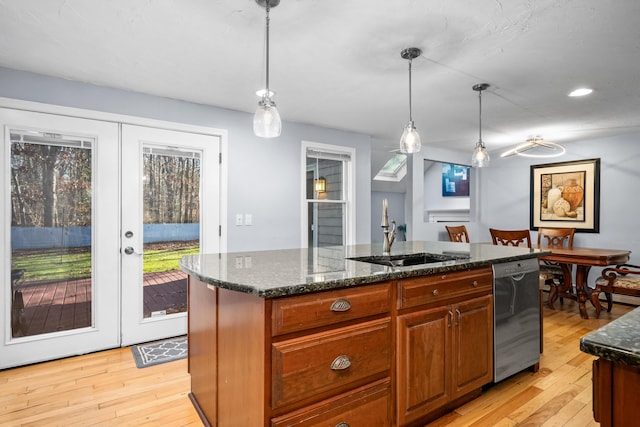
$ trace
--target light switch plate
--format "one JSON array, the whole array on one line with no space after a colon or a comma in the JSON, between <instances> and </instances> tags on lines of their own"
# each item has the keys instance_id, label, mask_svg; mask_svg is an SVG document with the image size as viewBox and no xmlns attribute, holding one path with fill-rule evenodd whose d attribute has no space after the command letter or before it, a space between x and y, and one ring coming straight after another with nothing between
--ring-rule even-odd
<instances>
[{"instance_id":1,"label":"light switch plate","mask_svg":"<svg viewBox=\"0 0 640 427\"><path fill-rule=\"evenodd\" d=\"M242 226L243 224L243 215L241 214L236 214L235 221L235 225L238 226Z\"/></svg>"},{"instance_id":2,"label":"light switch plate","mask_svg":"<svg viewBox=\"0 0 640 427\"><path fill-rule=\"evenodd\" d=\"M252 225L252 214L245 214L244 220L245 224L245 225L250 226Z\"/></svg>"}]
</instances>

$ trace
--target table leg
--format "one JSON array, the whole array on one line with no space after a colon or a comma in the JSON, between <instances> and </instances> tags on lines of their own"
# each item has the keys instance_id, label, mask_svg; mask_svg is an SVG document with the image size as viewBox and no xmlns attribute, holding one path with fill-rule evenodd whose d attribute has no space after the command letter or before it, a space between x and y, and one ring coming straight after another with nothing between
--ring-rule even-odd
<instances>
[{"instance_id":1,"label":"table leg","mask_svg":"<svg viewBox=\"0 0 640 427\"><path fill-rule=\"evenodd\" d=\"M580 314L583 319L588 319L589 317L587 313L585 304L590 295L590 290L587 283L588 276L591 266L585 265L577 265L576 276L576 288L578 299Z\"/></svg>"},{"instance_id":2,"label":"table leg","mask_svg":"<svg viewBox=\"0 0 640 427\"><path fill-rule=\"evenodd\" d=\"M560 287L553 285L550 286L550 291L547 303L547 306L552 309L554 309L554 303L558 298L568 294L570 291L572 284L572 264L559 263L563 273L563 281Z\"/></svg>"}]
</instances>

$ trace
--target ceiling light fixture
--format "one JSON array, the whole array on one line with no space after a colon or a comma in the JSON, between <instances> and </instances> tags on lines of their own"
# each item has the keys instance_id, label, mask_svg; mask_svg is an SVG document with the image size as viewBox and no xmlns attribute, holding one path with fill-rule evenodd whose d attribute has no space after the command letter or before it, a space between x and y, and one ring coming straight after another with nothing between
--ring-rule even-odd
<instances>
[{"instance_id":1,"label":"ceiling light fixture","mask_svg":"<svg viewBox=\"0 0 640 427\"><path fill-rule=\"evenodd\" d=\"M416 58L422 54L421 49L413 47L407 48L401 51L401 58L409 60L409 121L406 126L400 140L400 148L401 152L406 154L411 153L418 153L421 149L421 140L413 121L412 116L411 93L412 93L411 86L411 82L412 60Z\"/></svg>"},{"instance_id":2,"label":"ceiling light fixture","mask_svg":"<svg viewBox=\"0 0 640 427\"><path fill-rule=\"evenodd\" d=\"M587 88L579 88L575 90L571 92L570 92L568 96L573 97L579 97L591 94L593 91L593 89Z\"/></svg>"},{"instance_id":3,"label":"ceiling light fixture","mask_svg":"<svg viewBox=\"0 0 640 427\"><path fill-rule=\"evenodd\" d=\"M502 153L500 157L508 157L516 155L533 158L548 158L561 156L566 152L566 148L562 145L551 141L547 141L537 134L536 136L528 138L525 142L517 146Z\"/></svg>"},{"instance_id":4,"label":"ceiling light fixture","mask_svg":"<svg viewBox=\"0 0 640 427\"><path fill-rule=\"evenodd\" d=\"M482 91L488 88L490 85L486 83L481 83L473 86L472 89L478 92L479 106L479 139L475 146L471 161L473 167L484 167L488 166L490 161L490 157L488 152L482 140Z\"/></svg>"},{"instance_id":5,"label":"ceiling light fixture","mask_svg":"<svg viewBox=\"0 0 640 427\"><path fill-rule=\"evenodd\" d=\"M276 7L280 2L280 0L255 0L258 4L266 9L266 88L258 92L261 99L258 103L258 107L254 115L253 126L254 132L256 136L266 138L280 137L282 125L280 116L275 103L271 98L274 93L269 88L269 34L270 20L269 16L270 8Z\"/></svg>"}]
</instances>

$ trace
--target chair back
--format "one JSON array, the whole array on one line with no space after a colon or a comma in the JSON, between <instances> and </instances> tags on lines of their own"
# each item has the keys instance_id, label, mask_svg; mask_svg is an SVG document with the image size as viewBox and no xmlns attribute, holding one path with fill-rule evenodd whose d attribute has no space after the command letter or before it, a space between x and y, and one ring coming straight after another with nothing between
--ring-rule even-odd
<instances>
[{"instance_id":1,"label":"chair back","mask_svg":"<svg viewBox=\"0 0 640 427\"><path fill-rule=\"evenodd\" d=\"M450 242L456 242L469 243L469 236L466 227L463 225L459 226L445 226L449 236Z\"/></svg>"},{"instance_id":2,"label":"chair back","mask_svg":"<svg viewBox=\"0 0 640 427\"><path fill-rule=\"evenodd\" d=\"M575 228L541 228L538 229L538 235L537 242L539 247L545 246L555 248L560 248L564 247L569 249L573 249L573 241L575 232Z\"/></svg>"},{"instance_id":3,"label":"chair back","mask_svg":"<svg viewBox=\"0 0 640 427\"><path fill-rule=\"evenodd\" d=\"M531 249L531 239L529 230L501 230L490 228L489 230L492 237L493 245L516 246L525 246Z\"/></svg>"}]
</instances>

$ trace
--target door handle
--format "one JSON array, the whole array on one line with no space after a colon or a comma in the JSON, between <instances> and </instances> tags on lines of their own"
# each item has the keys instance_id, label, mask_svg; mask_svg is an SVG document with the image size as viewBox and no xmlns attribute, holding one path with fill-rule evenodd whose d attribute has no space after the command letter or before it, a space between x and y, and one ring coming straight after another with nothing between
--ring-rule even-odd
<instances>
[{"instance_id":1,"label":"door handle","mask_svg":"<svg viewBox=\"0 0 640 427\"><path fill-rule=\"evenodd\" d=\"M125 254L129 255L134 254L139 255L143 255L140 253L135 252L134 248L130 246L129 246L124 249Z\"/></svg>"}]
</instances>

